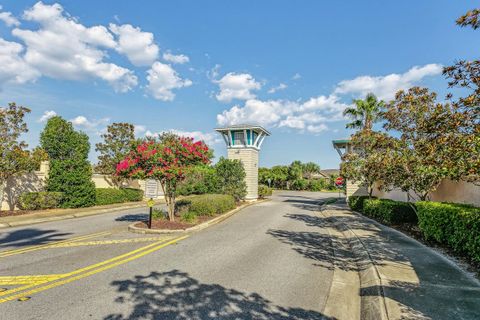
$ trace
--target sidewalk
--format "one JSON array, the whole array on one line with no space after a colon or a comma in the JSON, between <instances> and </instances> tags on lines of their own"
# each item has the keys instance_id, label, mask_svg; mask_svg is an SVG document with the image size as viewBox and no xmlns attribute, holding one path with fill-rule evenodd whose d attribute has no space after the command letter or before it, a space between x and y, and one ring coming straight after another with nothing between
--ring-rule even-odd
<instances>
[{"instance_id":1,"label":"sidewalk","mask_svg":"<svg viewBox=\"0 0 480 320\"><path fill-rule=\"evenodd\" d=\"M355 263L359 281L361 319L480 319L480 282L470 275L466 273L445 257L431 249L399 232L349 210L345 204L326 205L320 214L324 225L336 231L332 233L334 243L348 242L354 257L342 256L336 257L336 268L343 274L351 276L352 271L351 264ZM336 290L332 286L332 296L344 296L350 294L344 291Z\"/></svg>"},{"instance_id":2,"label":"sidewalk","mask_svg":"<svg viewBox=\"0 0 480 320\"><path fill-rule=\"evenodd\" d=\"M22 215L0 217L0 229L5 228L28 225L39 223L54 221L77 218L125 210L145 207L147 206L145 201L139 202L132 202L83 208L69 209L59 209L39 210L34 212L34 213ZM165 200L159 200L154 204L163 204Z\"/></svg>"}]
</instances>

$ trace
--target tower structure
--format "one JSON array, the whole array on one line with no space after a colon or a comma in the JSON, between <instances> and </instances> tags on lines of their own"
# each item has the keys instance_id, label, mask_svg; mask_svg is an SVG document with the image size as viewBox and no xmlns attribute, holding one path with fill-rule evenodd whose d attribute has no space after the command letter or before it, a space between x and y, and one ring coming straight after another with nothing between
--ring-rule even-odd
<instances>
[{"instance_id":1,"label":"tower structure","mask_svg":"<svg viewBox=\"0 0 480 320\"><path fill-rule=\"evenodd\" d=\"M258 168L259 152L262 144L265 138L271 134L261 126L251 125L235 125L227 127L214 129L222 135L227 147L227 155L228 159L239 159L243 164L245 169L247 190L246 200L256 200L258 197Z\"/></svg>"}]
</instances>

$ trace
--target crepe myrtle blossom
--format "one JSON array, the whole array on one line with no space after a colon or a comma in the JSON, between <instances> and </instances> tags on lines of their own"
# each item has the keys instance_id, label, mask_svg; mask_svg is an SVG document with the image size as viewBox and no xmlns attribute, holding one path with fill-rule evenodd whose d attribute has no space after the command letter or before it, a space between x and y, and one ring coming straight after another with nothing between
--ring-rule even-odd
<instances>
[{"instance_id":1,"label":"crepe myrtle blossom","mask_svg":"<svg viewBox=\"0 0 480 320\"><path fill-rule=\"evenodd\" d=\"M172 222L174 219L175 197L177 184L185 178L185 173L192 167L201 164L210 164L211 152L207 145L202 141L194 141L193 138L186 137L182 137L172 134L166 134L159 139L159 141L146 140L142 142L135 148L121 161L117 165L116 170L116 174L127 178L144 179L154 179L160 182L163 189L168 209L169 218Z\"/></svg>"}]
</instances>

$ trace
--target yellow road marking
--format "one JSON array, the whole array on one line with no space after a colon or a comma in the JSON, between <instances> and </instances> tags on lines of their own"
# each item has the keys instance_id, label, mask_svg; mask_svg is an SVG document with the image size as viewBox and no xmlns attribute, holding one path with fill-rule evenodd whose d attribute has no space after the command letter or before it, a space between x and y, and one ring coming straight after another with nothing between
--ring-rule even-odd
<instances>
[{"instance_id":1,"label":"yellow road marking","mask_svg":"<svg viewBox=\"0 0 480 320\"><path fill-rule=\"evenodd\" d=\"M166 238L152 237L150 238L141 238L119 239L112 240L94 241L82 242L76 241L78 242L65 243L57 244L49 246L49 248L60 248L69 247L84 246L103 245L114 244L131 243L144 242L157 241L161 239L165 239Z\"/></svg>"},{"instance_id":2,"label":"yellow road marking","mask_svg":"<svg viewBox=\"0 0 480 320\"><path fill-rule=\"evenodd\" d=\"M41 245L32 246L24 248L17 249L4 251L0 252L0 258L27 252L34 251L47 248L50 246L63 243L68 243L76 241L89 239L101 236L112 234L109 232L103 231L105 232L101 232L72 238L58 241Z\"/></svg>"},{"instance_id":3,"label":"yellow road marking","mask_svg":"<svg viewBox=\"0 0 480 320\"><path fill-rule=\"evenodd\" d=\"M139 258L160 249L184 239L188 237L187 235L179 237L164 243L164 240L146 246L132 251L114 258L62 275L67 279L58 281L52 280L51 283L28 291L24 291L18 294L12 295L2 299L0 299L0 303L22 298L43 291L62 285L81 279L106 270L113 268L117 266ZM5 291L4 293L11 294L16 289ZM71 277L76 274L78 275Z\"/></svg>"},{"instance_id":4,"label":"yellow road marking","mask_svg":"<svg viewBox=\"0 0 480 320\"><path fill-rule=\"evenodd\" d=\"M96 264L90 265L86 267L79 269L69 273L62 274L58 274L55 276L59 276L58 279L64 278L93 269L100 267L107 264L127 257L141 251L157 245L172 238L166 238L164 239L149 245L140 248L126 253L121 255L101 262ZM8 290L0 293L0 296L4 296L30 288L49 281L48 280L41 283L35 282L31 282L24 286ZM9 277L13 278L14 276ZM1 304L1 299L0 302Z\"/></svg>"}]
</instances>

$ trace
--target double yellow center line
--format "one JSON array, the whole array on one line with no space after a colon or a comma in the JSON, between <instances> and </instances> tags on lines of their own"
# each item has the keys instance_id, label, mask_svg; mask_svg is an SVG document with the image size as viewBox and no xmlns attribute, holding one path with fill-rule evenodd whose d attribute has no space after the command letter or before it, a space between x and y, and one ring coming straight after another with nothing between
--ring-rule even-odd
<instances>
[{"instance_id":1,"label":"double yellow center line","mask_svg":"<svg viewBox=\"0 0 480 320\"><path fill-rule=\"evenodd\" d=\"M72 242L84 240L104 236L111 234L110 232L105 231L101 232L75 237L64 240L47 243L45 244L32 246L24 248L9 250L0 252L0 258L11 256L28 252L35 251L48 248L56 245L72 243Z\"/></svg>"},{"instance_id":2,"label":"double yellow center line","mask_svg":"<svg viewBox=\"0 0 480 320\"><path fill-rule=\"evenodd\" d=\"M41 276L34 276L28 281L28 276L12 277L5 277L3 284L27 284L22 286L1 292L0 293L0 303L20 299L31 295L40 292L81 279L92 275L112 268L144 256L155 251L187 238L188 234L174 239L169 238L161 240L140 248L118 256L68 273ZM0 284L2 283L0 277Z\"/></svg>"}]
</instances>

